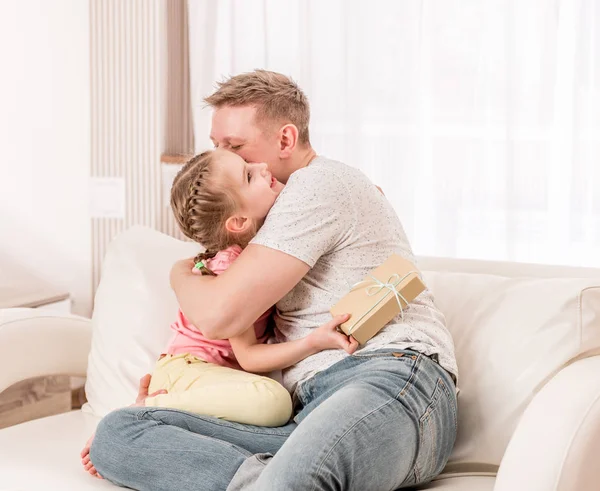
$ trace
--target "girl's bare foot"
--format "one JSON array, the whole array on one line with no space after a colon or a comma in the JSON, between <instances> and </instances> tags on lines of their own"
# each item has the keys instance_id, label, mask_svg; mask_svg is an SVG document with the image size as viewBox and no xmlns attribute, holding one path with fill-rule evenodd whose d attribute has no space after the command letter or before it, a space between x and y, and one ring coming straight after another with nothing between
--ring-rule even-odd
<instances>
[{"instance_id":1,"label":"girl's bare foot","mask_svg":"<svg viewBox=\"0 0 600 491\"><path fill-rule=\"evenodd\" d=\"M80 454L84 468L92 476L102 479L103 478L97 471L90 459L90 450L95 434L95 432L88 440ZM145 406L145 399L149 397L148 390L151 379L151 374L145 374L140 380L140 384L137 398L135 403L130 406ZM166 394L167 390L162 389L150 395L153 396L160 394Z\"/></svg>"},{"instance_id":2,"label":"girl's bare foot","mask_svg":"<svg viewBox=\"0 0 600 491\"><path fill-rule=\"evenodd\" d=\"M89 474L100 479L104 479L97 471L93 465L90 459L90 448L92 444L95 434L95 432L88 440L80 454L84 468Z\"/></svg>"}]
</instances>

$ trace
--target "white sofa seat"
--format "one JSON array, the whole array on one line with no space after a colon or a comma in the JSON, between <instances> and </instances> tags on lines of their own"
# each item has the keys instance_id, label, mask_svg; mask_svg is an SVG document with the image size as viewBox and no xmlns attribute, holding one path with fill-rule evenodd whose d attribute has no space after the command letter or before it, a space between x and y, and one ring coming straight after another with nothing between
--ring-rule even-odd
<instances>
[{"instance_id":1,"label":"white sofa seat","mask_svg":"<svg viewBox=\"0 0 600 491\"><path fill-rule=\"evenodd\" d=\"M0 433L0 491L36 490L51 491L80 491L110 489L116 489L113 485L103 480L93 478L83 471L79 456L83 445L94 431L100 419L96 416L78 410L37 420L4 429Z\"/></svg>"},{"instance_id":2,"label":"white sofa seat","mask_svg":"<svg viewBox=\"0 0 600 491\"><path fill-rule=\"evenodd\" d=\"M83 471L78 456L82 446L97 425L99 418L81 411L73 411L61 415L44 418L0 431L0 468L1 472L0 491L20 491L30 490L53 491L94 491L120 489L103 480L92 478ZM417 489L431 491L493 491L495 478L486 476L462 476L456 477L448 476L440 479L427 486Z\"/></svg>"},{"instance_id":3,"label":"white sofa seat","mask_svg":"<svg viewBox=\"0 0 600 491\"><path fill-rule=\"evenodd\" d=\"M118 488L103 480L92 478L83 471L78 455L84 443L93 432L100 418L79 410L22 424L0 431L0 491L36 490L51 491L94 491ZM419 489L441 491L493 491L495 478L486 476L464 476L456 477L448 476Z\"/></svg>"}]
</instances>

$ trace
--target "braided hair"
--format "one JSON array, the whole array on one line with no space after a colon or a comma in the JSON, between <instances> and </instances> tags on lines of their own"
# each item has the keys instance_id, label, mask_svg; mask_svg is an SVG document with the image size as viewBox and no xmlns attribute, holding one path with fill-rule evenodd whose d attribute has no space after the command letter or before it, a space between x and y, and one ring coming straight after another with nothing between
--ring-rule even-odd
<instances>
[{"instance_id":1,"label":"braided hair","mask_svg":"<svg viewBox=\"0 0 600 491\"><path fill-rule=\"evenodd\" d=\"M171 191L171 206L176 220L183 234L187 237L205 247L206 251L197 255L195 259L196 263L214 257L219 251L236 244L245 247L257 230L251 230L245 234L235 234L227 230L226 225L227 219L234 215L239 208L240 199L232 190L227 188L215 178L215 168L218 164L218 152L212 151L207 151L191 158L178 173L174 179ZM200 270L205 274L215 274L205 267Z\"/></svg>"}]
</instances>

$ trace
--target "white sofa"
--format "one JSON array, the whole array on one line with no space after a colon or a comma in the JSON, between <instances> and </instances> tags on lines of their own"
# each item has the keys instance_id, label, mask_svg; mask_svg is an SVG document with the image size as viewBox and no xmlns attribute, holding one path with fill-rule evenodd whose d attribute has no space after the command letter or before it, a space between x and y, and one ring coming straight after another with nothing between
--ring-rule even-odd
<instances>
[{"instance_id":1,"label":"white sofa","mask_svg":"<svg viewBox=\"0 0 600 491\"><path fill-rule=\"evenodd\" d=\"M423 489L443 491L598 491L600 487L600 383L600 270L460 260L420 258L419 265L454 335L461 375L459 402L459 437L446 472ZM168 268L175 258L193 254L193 246L139 226L115 238L105 258L102 280L96 298L93 320L29 310L0 311L0 391L25 378L49 374L88 375L86 390L89 402L82 410L46 418L0 430L0 490L84 490L116 489L110 483L89 477L82 469L78 453L104 413L133 401L138 378L149 370L168 333L168 322L177 306L168 286Z\"/></svg>"}]
</instances>

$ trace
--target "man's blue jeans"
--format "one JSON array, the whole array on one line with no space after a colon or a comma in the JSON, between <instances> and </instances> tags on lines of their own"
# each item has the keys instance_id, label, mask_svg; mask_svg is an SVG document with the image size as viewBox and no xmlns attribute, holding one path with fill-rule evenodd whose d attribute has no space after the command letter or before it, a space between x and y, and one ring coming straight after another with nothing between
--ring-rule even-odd
<instances>
[{"instance_id":1,"label":"man's blue jeans","mask_svg":"<svg viewBox=\"0 0 600 491\"><path fill-rule=\"evenodd\" d=\"M455 442L457 419L457 404L455 387L450 375L431 359L413 351L381 351L348 357L316 375L300 386L297 393L300 410L292 422L283 427L271 428L244 425L170 409L131 407L112 412L100 422L91 450L91 460L101 475L116 484L140 490L254 490L258 491L393 490L429 481L442 471Z\"/></svg>"}]
</instances>

